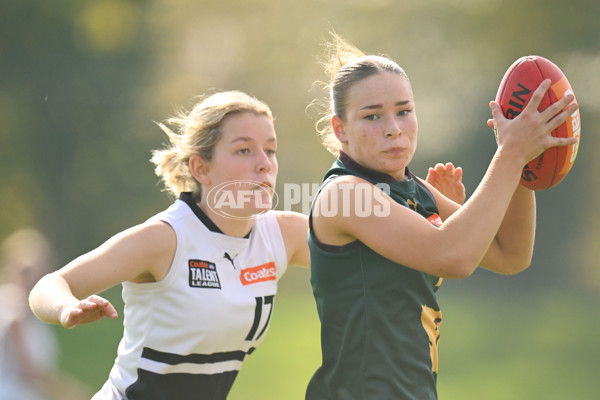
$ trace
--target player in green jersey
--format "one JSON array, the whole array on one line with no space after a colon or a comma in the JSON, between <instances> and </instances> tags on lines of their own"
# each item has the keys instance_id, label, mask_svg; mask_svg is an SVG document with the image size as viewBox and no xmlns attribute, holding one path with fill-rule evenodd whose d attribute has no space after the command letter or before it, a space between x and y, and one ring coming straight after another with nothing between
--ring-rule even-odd
<instances>
[{"instance_id":1,"label":"player in green jersey","mask_svg":"<svg viewBox=\"0 0 600 400\"><path fill-rule=\"evenodd\" d=\"M551 137L550 132L565 121L576 108L568 95L540 113L537 109L550 81L542 83L521 115L508 121L495 101L490 103L498 140L498 147L480 184L468 201L462 206L446 197L432 185L436 174L425 183L407 169L417 147L417 120L412 87L406 74L394 61L384 57L366 55L334 34L331 56L326 66L332 77L329 87L331 109L325 117L324 143L338 158L327 174L313 205L310 218L311 281L321 322L322 364L308 384L306 399L401 399L436 400L437 346L441 316L435 293L443 278L465 279L479 266L504 274L514 274L528 267L531 261L535 232L535 194L518 183L523 166L549 147L573 144L576 140ZM456 172L451 165L435 171L451 174Z\"/></svg>"}]
</instances>

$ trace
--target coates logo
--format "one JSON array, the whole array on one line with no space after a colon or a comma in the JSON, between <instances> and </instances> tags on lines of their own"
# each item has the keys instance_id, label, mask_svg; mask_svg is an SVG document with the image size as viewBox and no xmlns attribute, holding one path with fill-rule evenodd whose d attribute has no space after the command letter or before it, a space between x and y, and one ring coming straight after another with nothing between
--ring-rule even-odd
<instances>
[{"instance_id":1,"label":"coates logo","mask_svg":"<svg viewBox=\"0 0 600 400\"><path fill-rule=\"evenodd\" d=\"M253 267L242 270L241 273L240 278L242 285L247 285L267 281L272 280L276 280L276 267L274 262L268 262L268 263Z\"/></svg>"},{"instance_id":2,"label":"coates logo","mask_svg":"<svg viewBox=\"0 0 600 400\"><path fill-rule=\"evenodd\" d=\"M248 210L252 214L260 214L276 207L278 203L278 197L273 188L270 184L256 181L246 180L238 180L221 183L208 191L206 196L208 207L217 214L231 219L244 220L250 217L238 214L235 210Z\"/></svg>"}]
</instances>

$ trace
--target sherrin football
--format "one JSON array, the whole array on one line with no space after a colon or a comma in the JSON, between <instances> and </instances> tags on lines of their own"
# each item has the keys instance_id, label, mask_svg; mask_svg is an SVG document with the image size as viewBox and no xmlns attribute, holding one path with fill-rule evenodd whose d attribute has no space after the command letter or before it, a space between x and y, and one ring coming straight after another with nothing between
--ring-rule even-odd
<instances>
[{"instance_id":1,"label":"sherrin football","mask_svg":"<svg viewBox=\"0 0 600 400\"><path fill-rule=\"evenodd\" d=\"M519 59L512 64L505 74L500 84L496 98L496 102L501 106L504 116L509 119L513 119L520 114L529 101L533 93L544 79L551 79L552 83L550 88L544 96L538 109L542 111L569 93L575 95L564 73L553 63L544 57L536 56L527 56ZM569 172L574 163L577 154L579 142L565 147L552 147L528 163L524 168L521 175L521 184L532 190L545 190L553 187L560 183ZM581 137L581 128L579 110L575 110L564 123L552 132L553 137Z\"/></svg>"}]
</instances>

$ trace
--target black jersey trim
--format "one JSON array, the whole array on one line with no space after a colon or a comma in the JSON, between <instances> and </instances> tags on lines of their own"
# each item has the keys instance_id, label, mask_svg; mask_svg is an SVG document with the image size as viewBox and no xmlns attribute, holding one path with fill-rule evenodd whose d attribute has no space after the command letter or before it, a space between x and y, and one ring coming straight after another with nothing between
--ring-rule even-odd
<instances>
[{"instance_id":1,"label":"black jersey trim","mask_svg":"<svg viewBox=\"0 0 600 400\"><path fill-rule=\"evenodd\" d=\"M318 248L326 252L339 254L347 252L360 247L364 244L358 239L343 245L335 245L327 244L323 242L318 238L314 232L313 223L312 206L308 216L309 228L309 234L312 239ZM317 196L321 193L320 192L328 182L325 182L319 189L319 190L313 199L313 205L315 204Z\"/></svg>"},{"instance_id":2,"label":"black jersey trim","mask_svg":"<svg viewBox=\"0 0 600 400\"><path fill-rule=\"evenodd\" d=\"M181 192L179 198L179 199L188 205L193 212L206 227L212 232L224 234L220 228L203 212L194 200L191 192ZM243 238L249 238L251 231Z\"/></svg>"},{"instance_id":3,"label":"black jersey trim","mask_svg":"<svg viewBox=\"0 0 600 400\"><path fill-rule=\"evenodd\" d=\"M236 351L207 354L197 354L197 353L186 355L164 352L146 347L144 346L141 357L154 361L164 363L164 364L175 365L184 363L199 364L209 364L228 361L243 361L247 355L251 354L254 350L254 348L250 348L247 352L243 351Z\"/></svg>"},{"instance_id":4,"label":"black jersey trim","mask_svg":"<svg viewBox=\"0 0 600 400\"><path fill-rule=\"evenodd\" d=\"M187 204L194 213L201 221L210 231L223 234L223 233L219 227L202 211L194 200L191 192L182 192L179 197L179 201L180 200Z\"/></svg>"},{"instance_id":5,"label":"black jersey trim","mask_svg":"<svg viewBox=\"0 0 600 400\"><path fill-rule=\"evenodd\" d=\"M309 233L312 239L317 246L317 247L326 252L339 254L351 251L362 246L364 244L358 239L343 245L332 245L324 243L318 239L314 232L312 220L312 212L309 216Z\"/></svg>"}]
</instances>

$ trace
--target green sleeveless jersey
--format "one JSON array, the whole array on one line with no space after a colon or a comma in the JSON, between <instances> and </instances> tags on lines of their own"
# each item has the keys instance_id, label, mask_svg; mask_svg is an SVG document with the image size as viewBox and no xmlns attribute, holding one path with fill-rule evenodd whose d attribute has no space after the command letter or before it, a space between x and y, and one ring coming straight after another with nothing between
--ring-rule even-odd
<instances>
[{"instance_id":1,"label":"green sleeveless jersey","mask_svg":"<svg viewBox=\"0 0 600 400\"><path fill-rule=\"evenodd\" d=\"M437 399L436 383L437 373L437 346L441 317L435 293L442 279L392 262L358 241L342 246L332 246L320 242L313 232L311 223L309 238L311 269L311 282L321 324L322 364L311 379L306 392L306 400L329 399L349 400L402 399L427 400ZM356 175L381 188L389 188L389 195L398 203L413 210L437 225L441 224L433 195L407 168L406 181L396 181L391 176L367 169L342 153L325 176L322 187L336 177L343 175Z\"/></svg>"}]
</instances>

